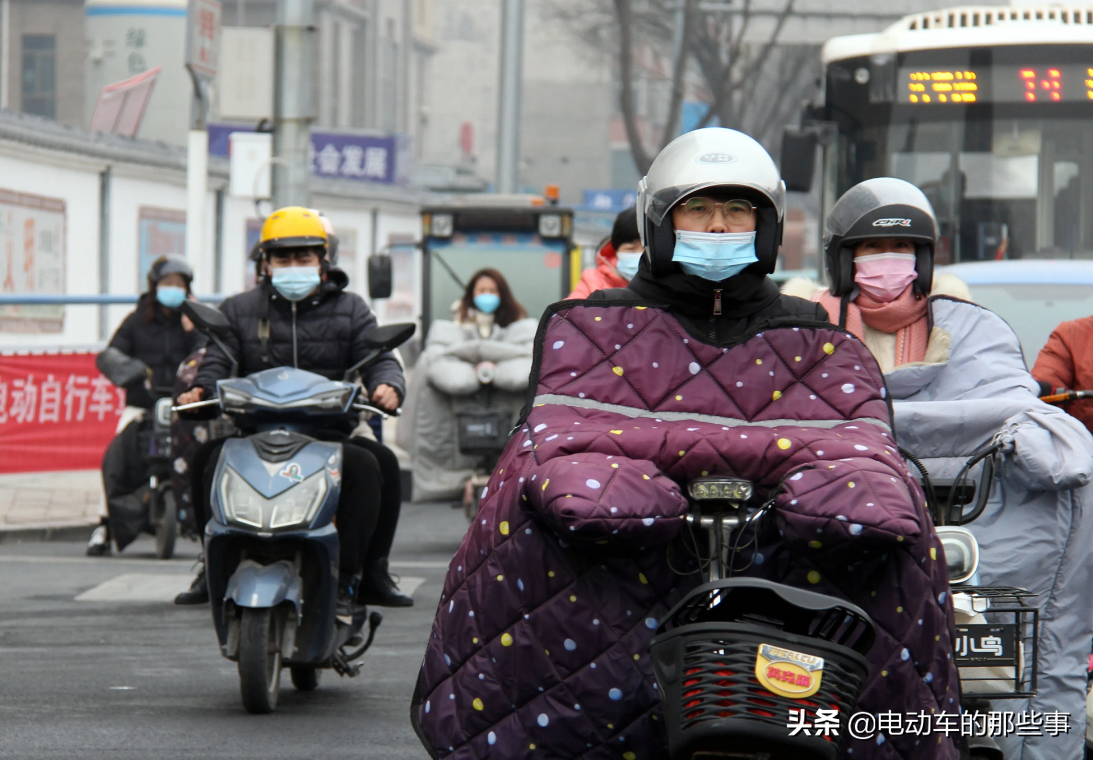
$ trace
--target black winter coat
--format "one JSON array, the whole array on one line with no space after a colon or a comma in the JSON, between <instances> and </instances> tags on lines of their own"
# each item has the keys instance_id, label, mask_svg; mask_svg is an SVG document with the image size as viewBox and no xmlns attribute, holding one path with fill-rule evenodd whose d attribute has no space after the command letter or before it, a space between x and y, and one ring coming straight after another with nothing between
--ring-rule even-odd
<instances>
[{"instance_id":1,"label":"black winter coat","mask_svg":"<svg viewBox=\"0 0 1093 760\"><path fill-rule=\"evenodd\" d=\"M136 310L127 316L110 341L109 347L117 349L127 356L140 360L152 371L152 393L145 386L142 379L125 385L127 404L148 409L154 407L156 398L171 396L179 364L191 353L203 345L204 339L197 330L187 332L182 328L181 313L177 310L167 310L154 301L154 295L146 293L140 299Z\"/></svg>"},{"instance_id":2,"label":"black winter coat","mask_svg":"<svg viewBox=\"0 0 1093 760\"><path fill-rule=\"evenodd\" d=\"M762 323L771 323L785 319L829 323L827 312L819 303L781 294L776 284L763 273L748 270L719 283L679 272L655 279L649 276L644 260L638 273L625 288L596 291L590 295L589 300L641 299L667 305L696 337L715 345L725 345Z\"/></svg>"},{"instance_id":3,"label":"black winter coat","mask_svg":"<svg viewBox=\"0 0 1093 760\"><path fill-rule=\"evenodd\" d=\"M225 345L239 361L239 375L243 376L272 367L293 366L322 375L330 379L341 380L346 370L364 357L367 351L362 341L366 333L379 323L360 295L343 291L349 279L341 270L331 268L316 294L296 303L295 314L292 303L284 298L264 279L259 287L228 299L221 305L221 311L230 323L230 332L224 339ZM204 399L216 396L216 381L230 376L231 360L211 341L193 385L204 389ZM361 378L370 391L385 383L397 391L400 401L405 398L405 381L402 369L393 353L387 352ZM270 325L267 362L262 360L262 350L258 330L263 311L267 312Z\"/></svg>"}]
</instances>

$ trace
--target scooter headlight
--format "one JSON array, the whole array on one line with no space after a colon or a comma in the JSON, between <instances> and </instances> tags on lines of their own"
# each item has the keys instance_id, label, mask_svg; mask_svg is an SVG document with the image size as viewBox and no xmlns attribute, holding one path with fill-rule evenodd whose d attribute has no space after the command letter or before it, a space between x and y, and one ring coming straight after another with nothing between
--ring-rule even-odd
<instances>
[{"instance_id":1,"label":"scooter headlight","mask_svg":"<svg viewBox=\"0 0 1093 760\"><path fill-rule=\"evenodd\" d=\"M226 466L220 485L220 500L226 521L261 529L272 530L307 524L313 520L327 493L326 470L321 470L271 499L266 499L248 484L239 474Z\"/></svg>"},{"instance_id":2,"label":"scooter headlight","mask_svg":"<svg viewBox=\"0 0 1093 760\"><path fill-rule=\"evenodd\" d=\"M327 480L325 470L320 470L300 483L290 488L269 501L270 509L269 528L276 529L310 523L315 516L327 493Z\"/></svg>"},{"instance_id":3,"label":"scooter headlight","mask_svg":"<svg viewBox=\"0 0 1093 760\"><path fill-rule=\"evenodd\" d=\"M943 526L935 529L941 542L947 565L950 585L958 585L968 583L976 574L979 562L979 547L976 539L967 529L953 526Z\"/></svg>"}]
</instances>

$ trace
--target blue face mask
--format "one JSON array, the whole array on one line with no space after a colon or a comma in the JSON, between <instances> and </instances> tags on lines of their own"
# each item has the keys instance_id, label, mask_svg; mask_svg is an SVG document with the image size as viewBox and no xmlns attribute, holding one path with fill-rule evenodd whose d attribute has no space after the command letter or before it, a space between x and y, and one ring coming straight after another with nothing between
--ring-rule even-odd
<instances>
[{"instance_id":1,"label":"blue face mask","mask_svg":"<svg viewBox=\"0 0 1093 760\"><path fill-rule=\"evenodd\" d=\"M156 291L156 298L159 303L168 308L175 309L179 307L185 301L187 294L186 289L175 286L157 286Z\"/></svg>"},{"instance_id":2,"label":"blue face mask","mask_svg":"<svg viewBox=\"0 0 1093 760\"><path fill-rule=\"evenodd\" d=\"M616 268L620 275L628 280L632 280L637 273L643 253L639 252L633 253L619 252L617 256Z\"/></svg>"},{"instance_id":3,"label":"blue face mask","mask_svg":"<svg viewBox=\"0 0 1093 760\"><path fill-rule=\"evenodd\" d=\"M733 277L749 265L758 261L755 249L756 232L738 233L707 233L684 231L676 231L676 242L672 260L678 262L686 273L717 282Z\"/></svg>"},{"instance_id":4,"label":"blue face mask","mask_svg":"<svg viewBox=\"0 0 1093 760\"><path fill-rule=\"evenodd\" d=\"M477 311L486 314L492 314L499 308L501 300L499 294L489 293L482 293L474 296L474 304Z\"/></svg>"},{"instance_id":5,"label":"blue face mask","mask_svg":"<svg viewBox=\"0 0 1093 760\"><path fill-rule=\"evenodd\" d=\"M304 299L321 283L320 266L289 266L272 269L271 281L274 288L287 299L294 302Z\"/></svg>"}]
</instances>

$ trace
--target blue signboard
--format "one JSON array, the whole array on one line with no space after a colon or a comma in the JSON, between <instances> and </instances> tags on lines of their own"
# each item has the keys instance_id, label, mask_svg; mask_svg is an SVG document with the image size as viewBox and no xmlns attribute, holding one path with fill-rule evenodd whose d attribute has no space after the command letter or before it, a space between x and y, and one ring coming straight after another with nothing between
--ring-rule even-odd
<instances>
[{"instance_id":1,"label":"blue signboard","mask_svg":"<svg viewBox=\"0 0 1093 760\"><path fill-rule=\"evenodd\" d=\"M311 136L310 155L311 171L313 175L327 178L393 184L400 178L396 171L401 147L396 136L380 136L320 131L312 131ZM210 154L227 157L229 153L229 135L233 132L243 132L254 131L252 127L214 124L209 126L209 138Z\"/></svg>"},{"instance_id":2,"label":"blue signboard","mask_svg":"<svg viewBox=\"0 0 1093 760\"><path fill-rule=\"evenodd\" d=\"M636 204L637 194L636 190L632 189L621 190L617 189L604 189L600 190L584 190L584 203L581 210L617 213Z\"/></svg>"}]
</instances>

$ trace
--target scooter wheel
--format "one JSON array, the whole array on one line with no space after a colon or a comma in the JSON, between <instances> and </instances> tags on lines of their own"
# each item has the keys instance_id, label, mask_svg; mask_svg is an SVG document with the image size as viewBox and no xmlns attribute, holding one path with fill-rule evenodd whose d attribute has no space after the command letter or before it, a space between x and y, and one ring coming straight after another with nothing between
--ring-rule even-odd
<instances>
[{"instance_id":1,"label":"scooter wheel","mask_svg":"<svg viewBox=\"0 0 1093 760\"><path fill-rule=\"evenodd\" d=\"M241 618L238 663L242 701L247 712L254 714L267 714L274 710L278 701L280 676L282 665L280 616L269 609L255 609L243 608Z\"/></svg>"},{"instance_id":2,"label":"scooter wheel","mask_svg":"<svg viewBox=\"0 0 1093 760\"><path fill-rule=\"evenodd\" d=\"M308 692L313 691L319 686L321 677L321 671L317 668L305 666L292 666L290 670L292 683L297 690L303 692Z\"/></svg>"},{"instance_id":3,"label":"scooter wheel","mask_svg":"<svg viewBox=\"0 0 1093 760\"><path fill-rule=\"evenodd\" d=\"M153 508L156 550L156 555L158 559L164 560L172 558L178 531L178 518L177 505L172 488L164 488L156 497Z\"/></svg>"}]
</instances>

